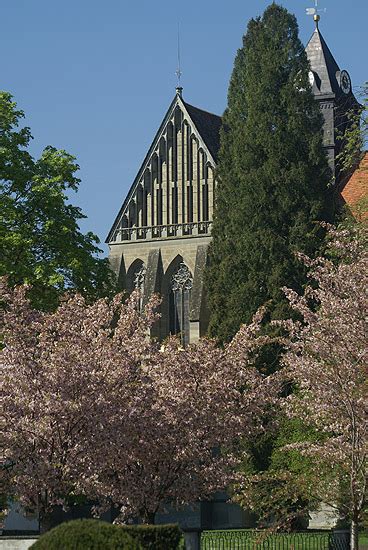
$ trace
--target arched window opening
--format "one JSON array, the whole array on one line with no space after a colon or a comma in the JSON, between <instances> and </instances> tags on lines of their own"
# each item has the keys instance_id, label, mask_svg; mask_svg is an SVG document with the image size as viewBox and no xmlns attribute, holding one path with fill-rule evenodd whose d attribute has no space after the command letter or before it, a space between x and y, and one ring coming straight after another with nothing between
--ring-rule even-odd
<instances>
[{"instance_id":1,"label":"arched window opening","mask_svg":"<svg viewBox=\"0 0 368 550\"><path fill-rule=\"evenodd\" d=\"M176 298L174 293L171 288L169 294L169 332L171 335L175 335L180 333L180 325L178 313L178 309L176 303Z\"/></svg>"},{"instance_id":2,"label":"arched window opening","mask_svg":"<svg viewBox=\"0 0 368 550\"><path fill-rule=\"evenodd\" d=\"M183 114L180 108L178 107L176 107L174 117L174 123L176 131L182 130L181 129L183 121Z\"/></svg>"},{"instance_id":3,"label":"arched window opening","mask_svg":"<svg viewBox=\"0 0 368 550\"><path fill-rule=\"evenodd\" d=\"M169 324L170 334L180 334L181 342L184 347L189 344L190 328L189 305L190 307L190 295L193 284L193 278L190 271L186 265L182 262L172 277L169 298Z\"/></svg>"},{"instance_id":4,"label":"arched window opening","mask_svg":"<svg viewBox=\"0 0 368 550\"><path fill-rule=\"evenodd\" d=\"M129 233L125 230L128 226L128 219L126 213L122 218L118 227L118 229L115 234L115 241L120 240L127 240L129 237Z\"/></svg>"},{"instance_id":5,"label":"arched window opening","mask_svg":"<svg viewBox=\"0 0 368 550\"><path fill-rule=\"evenodd\" d=\"M136 213L136 227L140 227L144 224L142 223L143 217L143 186L139 185L137 189L136 196L136 202L137 206Z\"/></svg>"},{"instance_id":6,"label":"arched window opening","mask_svg":"<svg viewBox=\"0 0 368 550\"><path fill-rule=\"evenodd\" d=\"M135 226L136 222L136 204L134 200L132 200L130 204L129 211L129 215L128 226L131 227Z\"/></svg>"},{"instance_id":7,"label":"arched window opening","mask_svg":"<svg viewBox=\"0 0 368 550\"><path fill-rule=\"evenodd\" d=\"M202 179L206 179L207 175L207 156L204 151L202 151L201 160L201 167L202 171L201 176Z\"/></svg>"},{"instance_id":8,"label":"arched window opening","mask_svg":"<svg viewBox=\"0 0 368 550\"><path fill-rule=\"evenodd\" d=\"M203 221L207 221L208 219L209 210L208 205L209 207L208 200L208 185L206 181L202 186L202 217Z\"/></svg>"},{"instance_id":9,"label":"arched window opening","mask_svg":"<svg viewBox=\"0 0 368 550\"><path fill-rule=\"evenodd\" d=\"M146 271L146 267L144 263L140 260L136 260L131 266L128 271L127 278L127 290L132 293L135 289L139 291L139 301L138 305L140 312L143 307L143 301L145 285Z\"/></svg>"},{"instance_id":10,"label":"arched window opening","mask_svg":"<svg viewBox=\"0 0 368 550\"><path fill-rule=\"evenodd\" d=\"M172 188L172 223L174 224L178 223L178 190L176 186Z\"/></svg>"},{"instance_id":11,"label":"arched window opening","mask_svg":"<svg viewBox=\"0 0 368 550\"><path fill-rule=\"evenodd\" d=\"M144 264L142 262L142 264L134 273L134 277L133 281L134 289L140 290L142 294L144 292L144 288L146 272L146 268Z\"/></svg>"},{"instance_id":12,"label":"arched window opening","mask_svg":"<svg viewBox=\"0 0 368 550\"><path fill-rule=\"evenodd\" d=\"M193 222L193 190L192 185L188 185L187 188L187 222Z\"/></svg>"},{"instance_id":13,"label":"arched window opening","mask_svg":"<svg viewBox=\"0 0 368 550\"><path fill-rule=\"evenodd\" d=\"M171 148L173 144L173 126L172 122L169 122L167 126L167 136L166 134L167 139L167 143L169 148Z\"/></svg>"},{"instance_id":14,"label":"arched window opening","mask_svg":"<svg viewBox=\"0 0 368 550\"><path fill-rule=\"evenodd\" d=\"M166 161L166 141L164 137L161 137L159 145L159 158L161 167Z\"/></svg>"},{"instance_id":15,"label":"arched window opening","mask_svg":"<svg viewBox=\"0 0 368 550\"><path fill-rule=\"evenodd\" d=\"M163 223L163 197L162 188L158 188L156 192L156 203L157 207L156 214L156 221L157 225L162 225Z\"/></svg>"},{"instance_id":16,"label":"arched window opening","mask_svg":"<svg viewBox=\"0 0 368 550\"><path fill-rule=\"evenodd\" d=\"M150 218L151 210L150 212L151 206L151 185L150 174L149 170L146 170L144 176L143 207L142 224L144 227L150 225L151 220Z\"/></svg>"}]
</instances>

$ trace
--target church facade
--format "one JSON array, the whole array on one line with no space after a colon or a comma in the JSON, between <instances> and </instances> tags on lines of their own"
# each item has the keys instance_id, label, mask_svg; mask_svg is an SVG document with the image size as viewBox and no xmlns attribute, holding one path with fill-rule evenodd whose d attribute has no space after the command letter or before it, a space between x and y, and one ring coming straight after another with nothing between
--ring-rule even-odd
<instances>
[{"instance_id":1,"label":"church facade","mask_svg":"<svg viewBox=\"0 0 368 550\"><path fill-rule=\"evenodd\" d=\"M203 277L211 235L216 186L215 173L220 143L221 117L190 105L182 98L182 89L179 88L169 108L107 237L111 265L118 277L120 286L129 292L137 287L141 289L144 303L154 291L162 296L161 319L153 329L152 335L162 340L170 334L180 334L183 344L193 342L207 333L208 313ZM324 116L324 145L335 180L336 196L340 196L344 182L335 163L340 149L339 133L343 132L348 123L347 112L358 104L353 94L349 74L340 69L317 26L305 50L310 63L310 81L313 92Z\"/></svg>"},{"instance_id":2,"label":"church facade","mask_svg":"<svg viewBox=\"0 0 368 550\"><path fill-rule=\"evenodd\" d=\"M107 239L110 249L110 261L119 278L120 285L129 291L136 287L141 288L145 302L154 291L162 295L161 320L154 329L154 335L162 339L169 334L181 333L185 343L192 341L205 334L208 322L203 285L203 273L206 263L207 248L210 241L214 204L215 180L214 174L219 147L221 118L190 105L184 101L179 88L111 230Z\"/></svg>"}]
</instances>

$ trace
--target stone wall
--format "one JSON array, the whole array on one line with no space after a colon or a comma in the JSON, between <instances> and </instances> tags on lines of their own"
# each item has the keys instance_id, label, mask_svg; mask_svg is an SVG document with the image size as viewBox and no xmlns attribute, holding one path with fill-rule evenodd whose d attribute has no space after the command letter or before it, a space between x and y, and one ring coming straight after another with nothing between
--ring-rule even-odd
<instances>
[{"instance_id":1,"label":"stone wall","mask_svg":"<svg viewBox=\"0 0 368 550\"><path fill-rule=\"evenodd\" d=\"M9 537L3 536L5 537L0 537L0 550L27 550L37 541L37 537Z\"/></svg>"}]
</instances>

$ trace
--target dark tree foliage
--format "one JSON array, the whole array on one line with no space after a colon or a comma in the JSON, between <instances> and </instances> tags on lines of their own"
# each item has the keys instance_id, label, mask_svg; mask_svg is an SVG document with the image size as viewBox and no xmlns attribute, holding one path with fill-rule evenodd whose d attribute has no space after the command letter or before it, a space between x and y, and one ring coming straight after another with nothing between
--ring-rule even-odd
<instances>
[{"instance_id":1,"label":"dark tree foliage","mask_svg":"<svg viewBox=\"0 0 368 550\"><path fill-rule=\"evenodd\" d=\"M284 415L279 412L277 426L263 435L246 446L247 454L242 467L243 478L238 487L234 487L233 499L247 509L255 513L258 519L257 526L263 528L272 526L273 530L290 531L305 529L309 512L317 510L320 505L320 501L312 490L318 483L318 474L324 473L326 479L332 475L318 461L301 455L300 451L293 449L286 450L284 446L302 441L309 441L313 444L323 438L311 427L300 421L287 419Z\"/></svg>"},{"instance_id":2,"label":"dark tree foliage","mask_svg":"<svg viewBox=\"0 0 368 550\"><path fill-rule=\"evenodd\" d=\"M117 527L127 533L134 541L139 543L142 547L142 550L148 549L163 550L178 550L182 548L183 536L177 524L165 524L161 525L147 524L140 524L138 525L124 525Z\"/></svg>"},{"instance_id":3,"label":"dark tree foliage","mask_svg":"<svg viewBox=\"0 0 368 550\"><path fill-rule=\"evenodd\" d=\"M280 287L286 285L300 291L305 279L305 271L293 254L298 250L313 256L322 244L324 231L317 222L323 220L332 221L332 201L328 185L332 177L322 144L323 119L312 93L308 79L309 64L302 44L298 37L298 27L295 17L276 4L271 4L260 18L250 20L242 47L237 53L228 93L228 106L224 114L218 170L216 206L209 257L209 265L206 276L211 317L209 333L223 342L230 340L242 323L248 322L260 304L269 303L269 318L285 318L290 312ZM266 354L265 362L271 360Z\"/></svg>"},{"instance_id":4,"label":"dark tree foliage","mask_svg":"<svg viewBox=\"0 0 368 550\"><path fill-rule=\"evenodd\" d=\"M16 108L16 104L8 92L0 92L0 276L7 276L10 285L26 283L32 285L31 296L34 306L44 309L51 309L55 307L59 296L66 290L77 290L91 300L113 292L115 288L114 276L108 265L108 260L99 257L98 238L92 233L82 234L77 223L85 217L79 208L69 203L68 198L69 191L76 191L80 180L74 175L78 168L73 156L62 150L58 150L50 146L46 147L39 159L34 159L27 149L32 138L29 127L18 128L24 113Z\"/></svg>"}]
</instances>

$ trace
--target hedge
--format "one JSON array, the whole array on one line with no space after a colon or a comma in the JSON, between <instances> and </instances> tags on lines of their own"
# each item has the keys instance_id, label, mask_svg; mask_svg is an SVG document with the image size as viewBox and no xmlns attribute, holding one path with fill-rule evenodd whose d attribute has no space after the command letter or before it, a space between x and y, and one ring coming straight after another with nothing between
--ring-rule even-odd
<instances>
[{"instance_id":1,"label":"hedge","mask_svg":"<svg viewBox=\"0 0 368 550\"><path fill-rule=\"evenodd\" d=\"M128 532L120 527L101 521L90 519L81 519L62 523L41 536L30 548L33 550L142 550L142 546L130 536Z\"/></svg>"},{"instance_id":2,"label":"hedge","mask_svg":"<svg viewBox=\"0 0 368 550\"><path fill-rule=\"evenodd\" d=\"M144 550L176 550L183 548L182 541L182 533L177 525L171 524L164 525L124 525L119 527L127 533L135 540L139 542Z\"/></svg>"}]
</instances>

